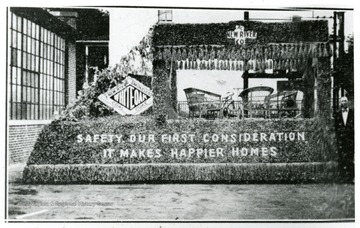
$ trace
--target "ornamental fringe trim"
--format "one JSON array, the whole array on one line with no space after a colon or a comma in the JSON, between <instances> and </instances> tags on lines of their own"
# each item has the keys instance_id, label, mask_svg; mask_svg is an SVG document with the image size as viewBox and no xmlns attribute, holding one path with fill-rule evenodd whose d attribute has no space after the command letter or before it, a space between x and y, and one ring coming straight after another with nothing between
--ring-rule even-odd
<instances>
[{"instance_id":1,"label":"ornamental fringe trim","mask_svg":"<svg viewBox=\"0 0 360 228\"><path fill-rule=\"evenodd\" d=\"M263 72L272 74L274 70L284 70L294 72L301 70L309 58L320 58L332 56L332 49L329 42L311 42L305 43L301 42L299 43L273 43L263 46L257 46L252 48L240 47L233 47L227 48L222 45L192 45L188 46L182 45L174 45L158 46L153 50L154 60L163 60L166 62L175 62L174 66L176 69L189 70L227 70L246 71Z\"/></svg>"},{"instance_id":2,"label":"ornamental fringe trim","mask_svg":"<svg viewBox=\"0 0 360 228\"><path fill-rule=\"evenodd\" d=\"M146 164L112 165L87 164L65 165L32 165L25 167L23 175L23 182L31 184L77 184L94 183L98 184L105 183L194 183L198 182L225 183L298 183L325 182L331 182L337 179L337 162L313 162L311 163L258 163L252 164L238 163L216 164L182 164L178 163L168 164Z\"/></svg>"}]
</instances>

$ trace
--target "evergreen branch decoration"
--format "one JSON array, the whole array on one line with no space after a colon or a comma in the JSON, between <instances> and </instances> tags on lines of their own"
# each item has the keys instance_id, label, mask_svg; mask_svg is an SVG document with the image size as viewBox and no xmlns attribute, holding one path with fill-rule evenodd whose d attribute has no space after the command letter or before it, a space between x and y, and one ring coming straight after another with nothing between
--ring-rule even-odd
<instances>
[{"instance_id":1,"label":"evergreen branch decoration","mask_svg":"<svg viewBox=\"0 0 360 228\"><path fill-rule=\"evenodd\" d=\"M148 34L140 41L138 45L132 48L129 53L121 58L118 64L111 68L110 67L101 71L95 72L97 80L92 83L82 90L75 101L71 103L57 119L59 121L66 120L77 121L81 119L86 119L115 114L115 111L98 100L98 96L122 82L122 80L130 74L152 75L152 63L153 59L151 47L152 45L152 34L153 28L150 28Z\"/></svg>"},{"instance_id":2,"label":"evergreen branch decoration","mask_svg":"<svg viewBox=\"0 0 360 228\"><path fill-rule=\"evenodd\" d=\"M267 23L252 21L232 21L228 23L195 24L160 24L155 26L153 36L153 43L155 46L168 45L214 45L235 46L233 40L225 38L228 31L234 30L236 25L242 25L248 30L256 31L259 37L255 40L246 40L247 46L252 47L258 45L265 45L269 43L285 43L308 42L328 42L328 30L327 21L323 20L318 20L314 21L289 22L283 23Z\"/></svg>"}]
</instances>

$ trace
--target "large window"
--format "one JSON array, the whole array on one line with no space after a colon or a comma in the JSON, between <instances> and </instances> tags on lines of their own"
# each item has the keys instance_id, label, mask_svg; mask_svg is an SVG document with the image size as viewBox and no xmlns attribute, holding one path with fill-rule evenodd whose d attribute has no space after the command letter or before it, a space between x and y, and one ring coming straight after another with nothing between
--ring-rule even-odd
<instances>
[{"instance_id":1,"label":"large window","mask_svg":"<svg viewBox=\"0 0 360 228\"><path fill-rule=\"evenodd\" d=\"M10 12L10 54L11 58L10 65L10 118L13 120L42 120L51 119L54 113L60 113L65 106L65 40L61 38L54 33L26 19L18 16Z\"/></svg>"}]
</instances>

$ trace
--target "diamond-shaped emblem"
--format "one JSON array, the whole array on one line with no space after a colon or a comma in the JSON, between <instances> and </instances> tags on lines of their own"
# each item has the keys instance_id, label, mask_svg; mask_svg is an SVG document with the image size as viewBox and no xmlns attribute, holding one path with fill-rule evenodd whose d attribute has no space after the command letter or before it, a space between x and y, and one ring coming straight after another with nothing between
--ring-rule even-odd
<instances>
[{"instance_id":1,"label":"diamond-shaped emblem","mask_svg":"<svg viewBox=\"0 0 360 228\"><path fill-rule=\"evenodd\" d=\"M245 45L246 38L247 39L256 39L257 37L257 33L253 31L245 31L245 30L244 26L238 25L237 24L235 30L227 32L227 38L229 39L233 39L235 40L235 44L244 45Z\"/></svg>"},{"instance_id":2,"label":"diamond-shaped emblem","mask_svg":"<svg viewBox=\"0 0 360 228\"><path fill-rule=\"evenodd\" d=\"M106 93L102 94L97 98L101 101L108 106L114 108L115 111L122 115L137 115L143 112L152 106L153 102L153 95L151 90L147 87L135 79L128 76L123 81L123 82L109 90Z\"/></svg>"}]
</instances>

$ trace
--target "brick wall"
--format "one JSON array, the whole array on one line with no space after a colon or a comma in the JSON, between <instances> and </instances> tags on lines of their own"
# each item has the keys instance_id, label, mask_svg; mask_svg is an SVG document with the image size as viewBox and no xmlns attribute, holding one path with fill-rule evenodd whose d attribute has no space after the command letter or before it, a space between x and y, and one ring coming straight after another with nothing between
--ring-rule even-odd
<instances>
[{"instance_id":1,"label":"brick wall","mask_svg":"<svg viewBox=\"0 0 360 228\"><path fill-rule=\"evenodd\" d=\"M8 140L8 156L10 164L26 162L31 152L39 134L42 129L45 125L13 125L9 127Z\"/></svg>"},{"instance_id":2,"label":"brick wall","mask_svg":"<svg viewBox=\"0 0 360 228\"><path fill-rule=\"evenodd\" d=\"M69 42L68 45L68 66L67 70L68 86L67 85L68 92L67 90L68 99L69 103L70 103L76 99L76 47L75 43L71 42Z\"/></svg>"}]
</instances>

